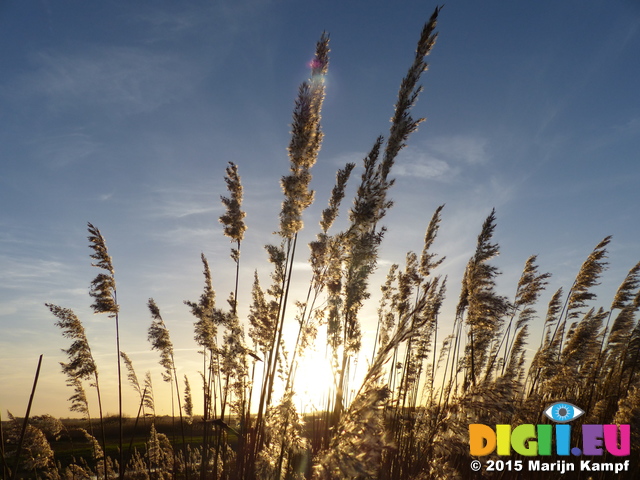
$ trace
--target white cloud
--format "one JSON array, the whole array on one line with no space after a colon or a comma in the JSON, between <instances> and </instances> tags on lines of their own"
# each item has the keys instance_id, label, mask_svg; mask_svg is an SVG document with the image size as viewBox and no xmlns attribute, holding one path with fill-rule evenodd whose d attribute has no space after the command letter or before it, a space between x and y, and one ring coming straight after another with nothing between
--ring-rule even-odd
<instances>
[{"instance_id":1,"label":"white cloud","mask_svg":"<svg viewBox=\"0 0 640 480\"><path fill-rule=\"evenodd\" d=\"M430 141L427 146L429 150L448 160L472 165L485 164L489 161L487 150L487 140L483 138L471 135L451 135L453 136L438 137Z\"/></svg>"},{"instance_id":2,"label":"white cloud","mask_svg":"<svg viewBox=\"0 0 640 480\"><path fill-rule=\"evenodd\" d=\"M399 176L407 176L428 179L446 180L457 174L457 169L452 167L445 161L431 157L427 154L414 154L406 161L400 161L393 171Z\"/></svg>"},{"instance_id":3,"label":"white cloud","mask_svg":"<svg viewBox=\"0 0 640 480\"><path fill-rule=\"evenodd\" d=\"M487 149L488 141L482 137L470 135L454 135L434 138L418 146L409 146L402 150L397 161L394 171L396 175L413 177L448 182L460 175L464 168L472 166L481 166L486 164L490 161Z\"/></svg>"}]
</instances>

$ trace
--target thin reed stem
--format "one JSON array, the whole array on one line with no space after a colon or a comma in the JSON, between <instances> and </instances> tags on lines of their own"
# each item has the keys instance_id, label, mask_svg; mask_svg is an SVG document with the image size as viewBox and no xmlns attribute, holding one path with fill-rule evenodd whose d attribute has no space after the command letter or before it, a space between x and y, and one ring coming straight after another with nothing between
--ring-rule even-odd
<instances>
[{"instance_id":1,"label":"thin reed stem","mask_svg":"<svg viewBox=\"0 0 640 480\"><path fill-rule=\"evenodd\" d=\"M16 453L16 457L12 474L11 480L15 480L19 468L20 460L26 432L29 420L30 413L39 377L43 357L42 353L39 358L29 399L19 439Z\"/></svg>"}]
</instances>

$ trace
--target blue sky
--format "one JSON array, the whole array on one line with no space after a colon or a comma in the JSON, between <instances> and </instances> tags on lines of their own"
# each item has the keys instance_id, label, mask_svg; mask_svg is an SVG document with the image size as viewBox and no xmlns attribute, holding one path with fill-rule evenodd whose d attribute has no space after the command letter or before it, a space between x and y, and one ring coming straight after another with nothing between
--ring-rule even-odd
<instances>
[{"instance_id":1,"label":"blue sky","mask_svg":"<svg viewBox=\"0 0 640 480\"><path fill-rule=\"evenodd\" d=\"M84 323L105 384L114 386L115 344L111 320L91 314L88 286L97 271L90 266L86 227L88 220L102 230L114 262L121 310L122 347L132 358L140 375L153 368L156 390L162 389L155 352L148 351L146 299L154 296L170 329L181 369L197 385L198 353L192 338L192 319L182 300L197 300L202 287L200 251L209 257L220 302L232 288L232 265L217 217L223 212L218 197L225 193L223 175L228 160L238 163L244 186L248 228L243 248L241 302L246 304L255 267L266 285L269 272L262 246L275 240L281 196L278 179L287 172L290 115L298 86L306 77L315 42L324 30L330 33L332 48L323 118L325 138L313 180L317 203L306 212L305 242L315 235L319 213L326 203L337 170L347 161L360 161L378 135L387 133L398 85L411 60L420 29L437 4L424 1L274 1L260 0L172 2L56 1L0 2L0 409L23 415L39 353L45 358L33 412L68 416L66 398L71 395L58 366L66 344L44 304L50 302L74 309ZM483 220L496 207L501 293L511 296L527 256L537 254L541 270L554 274L538 308L543 312L551 294L561 285L568 289L584 258L605 235L614 235L598 305L608 306L613 292L631 266L640 260L639 184L640 180L640 64L640 5L636 0L491 1L449 1L440 14L438 38L415 115L427 117L395 165L394 207L385 220L388 229L377 279L408 250L419 251L427 223L438 204L446 204L436 251L448 257L440 271L450 277L445 313L455 308L459 282ZM376 304L372 302L363 318L365 334L373 337ZM299 257L300 288L304 288L304 255ZM447 315L443 316L442 335L449 333Z\"/></svg>"}]
</instances>

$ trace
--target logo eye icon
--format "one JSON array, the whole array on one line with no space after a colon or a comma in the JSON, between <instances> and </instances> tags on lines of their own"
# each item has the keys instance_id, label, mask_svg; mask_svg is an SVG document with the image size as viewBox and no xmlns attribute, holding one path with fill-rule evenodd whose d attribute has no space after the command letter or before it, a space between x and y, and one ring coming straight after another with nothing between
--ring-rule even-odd
<instances>
[{"instance_id":1,"label":"logo eye icon","mask_svg":"<svg viewBox=\"0 0 640 480\"><path fill-rule=\"evenodd\" d=\"M558 402L549 406L544 412L547 417L553 421L560 423L565 423L573 420L584 414L584 411L572 404L565 402Z\"/></svg>"}]
</instances>

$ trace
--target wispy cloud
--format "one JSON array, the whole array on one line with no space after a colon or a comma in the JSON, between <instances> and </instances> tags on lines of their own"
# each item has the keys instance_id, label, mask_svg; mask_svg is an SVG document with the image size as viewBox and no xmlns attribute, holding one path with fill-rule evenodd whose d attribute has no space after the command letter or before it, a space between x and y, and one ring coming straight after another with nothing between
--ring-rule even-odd
<instances>
[{"instance_id":1,"label":"wispy cloud","mask_svg":"<svg viewBox=\"0 0 640 480\"><path fill-rule=\"evenodd\" d=\"M216 206L211 206L204 202L195 200L181 199L175 198L177 199L165 199L163 203L158 206L157 215L161 217L176 218L183 218L191 216L211 213L221 210Z\"/></svg>"},{"instance_id":2,"label":"wispy cloud","mask_svg":"<svg viewBox=\"0 0 640 480\"><path fill-rule=\"evenodd\" d=\"M424 179L430 179L446 181L457 175L459 170L457 167L453 167L445 161L434 157L427 153L415 149L405 152L399 160L399 163L394 171L399 176L406 176Z\"/></svg>"},{"instance_id":3,"label":"wispy cloud","mask_svg":"<svg viewBox=\"0 0 640 480\"><path fill-rule=\"evenodd\" d=\"M30 283L34 281L43 282L54 282L57 276L62 272L67 270L64 264L56 261L38 259L13 257L6 255L0 255L0 269L3 273L0 282L0 287L8 289L19 288L26 283Z\"/></svg>"},{"instance_id":4,"label":"wispy cloud","mask_svg":"<svg viewBox=\"0 0 640 480\"><path fill-rule=\"evenodd\" d=\"M262 15L264 20L264 14L267 9L274 4L274 0L237 0L233 2L211 2L177 4L172 9L171 5L163 11L154 8L129 16L133 21L147 24L156 31L157 35L156 39L165 39L167 34L174 35L199 33L203 30L213 33L218 29L224 28L234 31L241 29L246 29L249 18Z\"/></svg>"},{"instance_id":5,"label":"wispy cloud","mask_svg":"<svg viewBox=\"0 0 640 480\"><path fill-rule=\"evenodd\" d=\"M488 141L481 137L469 135L453 135L455 136L437 137L419 146L408 146L400 154L395 172L398 176L407 176L444 182L449 182L460 174L464 167L486 165L489 161L489 155L487 151Z\"/></svg>"},{"instance_id":6,"label":"wispy cloud","mask_svg":"<svg viewBox=\"0 0 640 480\"><path fill-rule=\"evenodd\" d=\"M35 139L32 143L35 157L38 158L51 167L56 168L60 168L75 164L84 160L100 149L100 143L95 141L91 136L79 131L74 130L57 134L40 137Z\"/></svg>"},{"instance_id":7,"label":"wispy cloud","mask_svg":"<svg viewBox=\"0 0 640 480\"><path fill-rule=\"evenodd\" d=\"M622 126L614 126L614 130L618 131L629 136L634 135L634 136L640 133L640 116L632 118Z\"/></svg>"},{"instance_id":8,"label":"wispy cloud","mask_svg":"<svg viewBox=\"0 0 640 480\"><path fill-rule=\"evenodd\" d=\"M192 184L190 185L180 185L169 187L155 187L150 190L147 195L148 203L142 207L145 211L145 215L154 218L181 219L197 215L208 214L212 217L214 213L222 213L223 208L218 201L218 196L214 195L209 184Z\"/></svg>"},{"instance_id":9,"label":"wispy cloud","mask_svg":"<svg viewBox=\"0 0 640 480\"><path fill-rule=\"evenodd\" d=\"M484 138L472 135L454 135L450 136L437 137L429 141L427 148L433 152L446 159L451 161L473 165L479 165L486 164L489 160L487 149L488 145L488 141Z\"/></svg>"},{"instance_id":10,"label":"wispy cloud","mask_svg":"<svg viewBox=\"0 0 640 480\"><path fill-rule=\"evenodd\" d=\"M345 152L335 156L330 160L331 164L339 168L343 168L345 164L350 163L355 163L359 167L362 163L367 154L366 152L352 151L354 152Z\"/></svg>"},{"instance_id":11,"label":"wispy cloud","mask_svg":"<svg viewBox=\"0 0 640 480\"><path fill-rule=\"evenodd\" d=\"M174 11L173 12L156 10L145 12L135 16L133 20L147 24L157 31L162 38L166 38L167 32L174 34L178 34L192 30L199 25L201 25L209 20L201 11L194 9Z\"/></svg>"},{"instance_id":12,"label":"wispy cloud","mask_svg":"<svg viewBox=\"0 0 640 480\"><path fill-rule=\"evenodd\" d=\"M5 84L0 91L7 99L22 103L33 98L41 100L53 112L98 109L114 114L132 114L151 111L185 94L185 86L194 84L196 73L191 65L177 55L135 47L117 47L89 46L73 52L43 51L34 54L31 60L33 70L14 79L9 86Z\"/></svg>"},{"instance_id":13,"label":"wispy cloud","mask_svg":"<svg viewBox=\"0 0 640 480\"><path fill-rule=\"evenodd\" d=\"M201 245L205 244L205 241L215 237L218 232L212 228L181 226L177 226L177 227L155 232L152 236L161 241L174 245Z\"/></svg>"}]
</instances>

